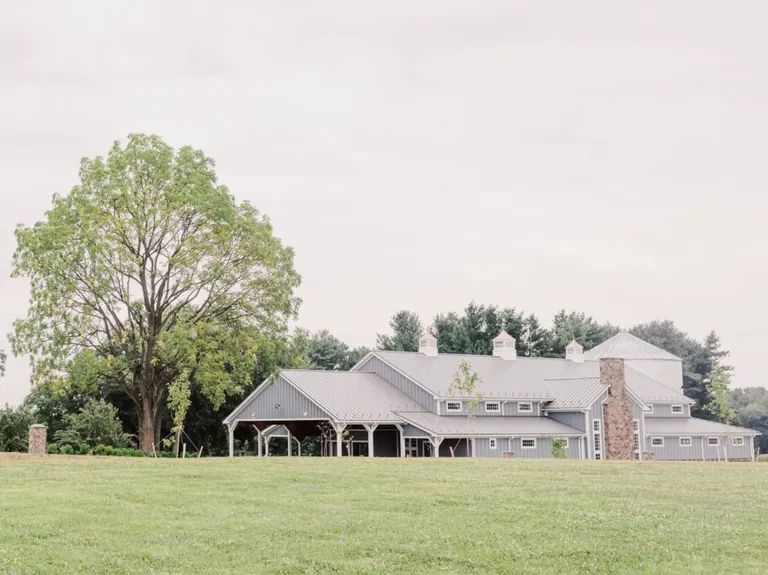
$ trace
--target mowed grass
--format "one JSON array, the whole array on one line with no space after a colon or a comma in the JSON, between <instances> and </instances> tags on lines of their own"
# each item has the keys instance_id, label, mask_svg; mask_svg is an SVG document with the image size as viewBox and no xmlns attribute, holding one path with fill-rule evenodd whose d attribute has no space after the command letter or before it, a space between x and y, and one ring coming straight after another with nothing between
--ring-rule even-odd
<instances>
[{"instance_id":1,"label":"mowed grass","mask_svg":"<svg viewBox=\"0 0 768 575\"><path fill-rule=\"evenodd\" d=\"M107 458L0 458L0 573L355 573L768 573L768 466L760 464L498 460L301 458L170 460Z\"/></svg>"}]
</instances>

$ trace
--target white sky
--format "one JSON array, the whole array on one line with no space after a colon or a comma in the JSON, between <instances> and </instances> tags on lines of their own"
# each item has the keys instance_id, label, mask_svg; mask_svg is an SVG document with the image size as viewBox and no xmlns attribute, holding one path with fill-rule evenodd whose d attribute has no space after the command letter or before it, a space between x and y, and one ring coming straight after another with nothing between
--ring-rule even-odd
<instances>
[{"instance_id":1,"label":"white sky","mask_svg":"<svg viewBox=\"0 0 768 575\"><path fill-rule=\"evenodd\" d=\"M699 339L714 327L732 354L737 386L764 385L768 311L766 135L768 131L768 4L764 1L540 2L389 1L385 2L227 2L209 6L199 2L22 2L0 4L0 309L0 347L9 348L4 336L26 307L27 285L9 278L14 225L41 220L54 192L66 192L75 184L79 158L106 153L112 141L133 132L159 133L173 146L192 144L216 159L221 182L271 216L278 236L297 250L296 267L303 276L300 324L311 330L327 328L351 345L372 345L394 311L405 308L418 312L427 324L435 313L461 309L471 300L535 311L547 325L556 308L577 310L623 325L667 317ZM7 375L0 383L0 404L19 402L29 388L26 358L10 358Z\"/></svg>"}]
</instances>

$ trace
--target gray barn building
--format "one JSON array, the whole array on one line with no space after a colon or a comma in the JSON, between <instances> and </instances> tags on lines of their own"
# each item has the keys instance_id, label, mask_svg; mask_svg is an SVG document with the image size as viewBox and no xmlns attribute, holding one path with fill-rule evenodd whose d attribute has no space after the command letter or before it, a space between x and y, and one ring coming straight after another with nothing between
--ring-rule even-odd
<instances>
[{"instance_id":1,"label":"gray barn building","mask_svg":"<svg viewBox=\"0 0 768 575\"><path fill-rule=\"evenodd\" d=\"M233 456L233 436L236 426L247 425L256 428L260 456L271 437L287 436L289 455L294 453L294 441L310 436L322 436L322 454L379 457L553 457L553 440L564 439L566 457L577 459L655 459L684 460L753 459L755 431L690 417L691 400L682 393L682 360L628 333L621 333L587 352L575 341L568 345L565 359L517 358L514 339L504 331L493 341L493 356L438 354L436 338L427 332L420 338L420 352L373 351L348 372L287 369L263 383L224 420L229 429L229 449ZM472 395L457 392L452 384L461 363L466 361L480 378Z\"/></svg>"}]
</instances>

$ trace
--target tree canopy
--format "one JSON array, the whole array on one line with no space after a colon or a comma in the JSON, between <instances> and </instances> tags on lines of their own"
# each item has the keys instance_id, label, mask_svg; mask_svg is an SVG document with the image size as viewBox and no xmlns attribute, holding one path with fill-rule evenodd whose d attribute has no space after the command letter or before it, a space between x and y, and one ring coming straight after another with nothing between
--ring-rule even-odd
<instances>
[{"instance_id":1,"label":"tree canopy","mask_svg":"<svg viewBox=\"0 0 768 575\"><path fill-rule=\"evenodd\" d=\"M168 386L185 368L193 385L217 407L249 383L259 345L286 334L288 320L296 315L299 301L293 292L301 281L293 266L293 251L273 235L269 220L247 202L238 204L225 186L218 184L213 160L189 146L174 150L158 137L133 133L124 145L116 141L107 156L81 160L80 181L67 195L54 195L53 205L41 223L17 227L13 274L30 280L31 296L27 317L16 322L11 339L14 354L30 355L34 383L65 386L104 378L123 390L138 407L140 447L151 450Z\"/></svg>"},{"instance_id":2,"label":"tree canopy","mask_svg":"<svg viewBox=\"0 0 768 575\"><path fill-rule=\"evenodd\" d=\"M393 335L377 334L377 349L393 351L418 351L419 347L419 339L424 332L424 328L417 314L406 310L402 310L395 313L392 317L389 324L393 332Z\"/></svg>"}]
</instances>

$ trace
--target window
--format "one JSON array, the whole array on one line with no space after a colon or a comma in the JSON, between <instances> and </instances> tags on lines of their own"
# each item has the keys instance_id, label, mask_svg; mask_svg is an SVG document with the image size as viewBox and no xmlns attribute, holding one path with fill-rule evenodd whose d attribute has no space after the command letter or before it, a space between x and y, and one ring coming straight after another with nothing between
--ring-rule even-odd
<instances>
[{"instance_id":1,"label":"window","mask_svg":"<svg viewBox=\"0 0 768 575\"><path fill-rule=\"evenodd\" d=\"M719 438L717 437L708 437L707 440L707 445L710 446L715 446L715 447L719 446Z\"/></svg>"},{"instance_id":2,"label":"window","mask_svg":"<svg viewBox=\"0 0 768 575\"><path fill-rule=\"evenodd\" d=\"M653 404L649 404L645 407L647 408L644 410L646 413L653 414L654 412L654 408Z\"/></svg>"},{"instance_id":3,"label":"window","mask_svg":"<svg viewBox=\"0 0 768 575\"><path fill-rule=\"evenodd\" d=\"M566 349L566 355L572 355L574 354L576 350L572 348L568 349Z\"/></svg>"},{"instance_id":4,"label":"window","mask_svg":"<svg viewBox=\"0 0 768 575\"><path fill-rule=\"evenodd\" d=\"M500 412L500 403L498 402L486 402L485 405L485 411L488 412L492 412L496 413Z\"/></svg>"},{"instance_id":5,"label":"window","mask_svg":"<svg viewBox=\"0 0 768 575\"><path fill-rule=\"evenodd\" d=\"M672 405L671 408L671 412L674 414L682 414L683 412L683 406L681 405Z\"/></svg>"},{"instance_id":6,"label":"window","mask_svg":"<svg viewBox=\"0 0 768 575\"><path fill-rule=\"evenodd\" d=\"M518 403L518 412L532 412L532 403Z\"/></svg>"},{"instance_id":7,"label":"window","mask_svg":"<svg viewBox=\"0 0 768 575\"><path fill-rule=\"evenodd\" d=\"M493 450L496 449L497 449L497 440L496 438L493 438L489 439L489 448Z\"/></svg>"},{"instance_id":8,"label":"window","mask_svg":"<svg viewBox=\"0 0 768 575\"><path fill-rule=\"evenodd\" d=\"M640 451L639 440L639 420L633 420L634 438L634 451L637 455Z\"/></svg>"},{"instance_id":9,"label":"window","mask_svg":"<svg viewBox=\"0 0 768 575\"><path fill-rule=\"evenodd\" d=\"M593 421L593 443L595 459L601 459L602 444L601 435L601 422L598 418Z\"/></svg>"},{"instance_id":10,"label":"window","mask_svg":"<svg viewBox=\"0 0 768 575\"><path fill-rule=\"evenodd\" d=\"M569 447L569 438L559 438L565 441L564 449L566 449L566 451Z\"/></svg>"},{"instance_id":11,"label":"window","mask_svg":"<svg viewBox=\"0 0 768 575\"><path fill-rule=\"evenodd\" d=\"M446 402L446 408L447 412L461 412L462 410L462 403L459 401L450 401Z\"/></svg>"},{"instance_id":12,"label":"window","mask_svg":"<svg viewBox=\"0 0 768 575\"><path fill-rule=\"evenodd\" d=\"M692 445L692 438L690 437L680 437L679 440L679 445L682 447L691 447Z\"/></svg>"},{"instance_id":13,"label":"window","mask_svg":"<svg viewBox=\"0 0 768 575\"><path fill-rule=\"evenodd\" d=\"M504 347L504 342L502 341L495 341L494 344L494 348L499 349Z\"/></svg>"},{"instance_id":14,"label":"window","mask_svg":"<svg viewBox=\"0 0 768 575\"><path fill-rule=\"evenodd\" d=\"M522 439L522 448L525 449L534 449L536 446L536 440L534 439Z\"/></svg>"},{"instance_id":15,"label":"window","mask_svg":"<svg viewBox=\"0 0 768 575\"><path fill-rule=\"evenodd\" d=\"M515 341L511 341L511 340L506 342L506 347L509 348L515 348Z\"/></svg>"},{"instance_id":16,"label":"window","mask_svg":"<svg viewBox=\"0 0 768 575\"><path fill-rule=\"evenodd\" d=\"M657 447L663 447L664 445L664 438L662 437L653 437L652 440L652 446Z\"/></svg>"},{"instance_id":17,"label":"window","mask_svg":"<svg viewBox=\"0 0 768 575\"><path fill-rule=\"evenodd\" d=\"M742 437L733 437L732 440L732 445L735 446L743 446L744 444L744 438Z\"/></svg>"}]
</instances>

